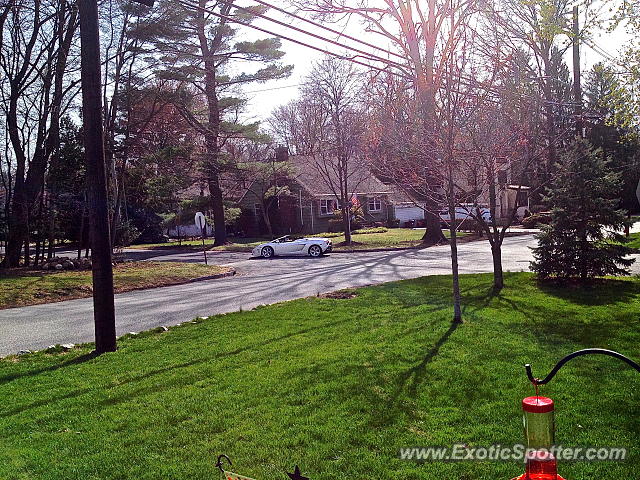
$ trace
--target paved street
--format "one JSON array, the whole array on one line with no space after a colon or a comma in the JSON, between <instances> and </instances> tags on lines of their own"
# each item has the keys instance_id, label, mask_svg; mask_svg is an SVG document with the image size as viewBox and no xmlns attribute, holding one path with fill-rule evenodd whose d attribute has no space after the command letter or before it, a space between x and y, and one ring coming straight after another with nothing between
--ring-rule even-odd
<instances>
[{"instance_id":1,"label":"paved street","mask_svg":"<svg viewBox=\"0 0 640 480\"><path fill-rule=\"evenodd\" d=\"M216 280L124 293L116 296L117 322L118 334L141 331L163 325L171 325L203 316L253 308L261 304L268 304L317 294L348 287L360 286L433 274L450 274L449 247L445 245L426 249L352 254L336 253L317 259L307 258L248 259L248 253L209 253L211 263L230 265L237 269L237 276ZM0 356L15 353L22 349L41 349L55 343L79 343L93 340L92 300L89 298L28 307L0 310ZM492 272L492 263L488 241L479 241L459 245L460 273ZM535 244L532 234L505 238L503 250L504 270L519 271L527 270L531 256L528 247ZM128 257L141 259L202 262L202 253L193 252L141 251L126 251ZM634 265L634 273L640 273L640 265Z\"/></svg>"}]
</instances>

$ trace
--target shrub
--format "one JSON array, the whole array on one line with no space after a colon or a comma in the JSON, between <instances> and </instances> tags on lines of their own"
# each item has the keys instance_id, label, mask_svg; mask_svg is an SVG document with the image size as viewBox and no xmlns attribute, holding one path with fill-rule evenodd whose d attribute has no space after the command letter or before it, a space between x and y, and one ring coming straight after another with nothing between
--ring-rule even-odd
<instances>
[{"instance_id":1,"label":"shrub","mask_svg":"<svg viewBox=\"0 0 640 480\"><path fill-rule=\"evenodd\" d=\"M400 226L400 220L398 219L394 219L387 221L387 224L388 228L399 228Z\"/></svg>"},{"instance_id":2,"label":"shrub","mask_svg":"<svg viewBox=\"0 0 640 480\"><path fill-rule=\"evenodd\" d=\"M541 225L548 225L552 220L551 216L551 212L539 212L541 213L536 213L524 218L522 222L523 227L528 228L534 228Z\"/></svg>"},{"instance_id":3,"label":"shrub","mask_svg":"<svg viewBox=\"0 0 640 480\"><path fill-rule=\"evenodd\" d=\"M367 234L384 233L388 231L389 230L385 227L376 227L372 228L367 228L355 230L352 231L353 234Z\"/></svg>"},{"instance_id":4,"label":"shrub","mask_svg":"<svg viewBox=\"0 0 640 480\"><path fill-rule=\"evenodd\" d=\"M342 232L344 231L343 227L343 223L341 219L330 219L328 222L328 231L331 233L335 233Z\"/></svg>"}]
</instances>

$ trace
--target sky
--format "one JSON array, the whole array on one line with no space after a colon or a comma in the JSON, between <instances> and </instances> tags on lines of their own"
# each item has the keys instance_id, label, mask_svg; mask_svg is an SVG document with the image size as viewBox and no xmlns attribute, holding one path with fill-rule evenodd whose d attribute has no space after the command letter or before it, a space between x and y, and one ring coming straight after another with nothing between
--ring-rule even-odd
<instances>
[{"instance_id":1,"label":"sky","mask_svg":"<svg viewBox=\"0 0 640 480\"><path fill-rule=\"evenodd\" d=\"M282 62L294 65L293 73L289 78L252 85L244 89L249 101L247 112L247 119L265 121L275 108L297 98L299 87L309 73L313 63L322 57L322 53L282 39L282 48L285 54ZM336 53L341 53L340 47L305 35L263 19L256 19L254 25L282 35L289 36ZM624 46L628 36L621 28L614 32L601 31L593 36L591 42L614 58ZM376 50L360 45L302 21L294 19L278 12L270 11L266 15L323 36L375 53ZM392 50L389 44L382 43L379 35L364 32L364 27L353 17L349 22L338 25L328 25L337 30ZM596 63L605 60L604 56L587 45L583 45L581 64L583 75ZM243 28L243 36L248 39L264 38L269 35L253 30ZM566 60L571 69L571 49L568 49ZM285 3L275 1L279 5ZM239 5L251 4L247 2Z\"/></svg>"}]
</instances>

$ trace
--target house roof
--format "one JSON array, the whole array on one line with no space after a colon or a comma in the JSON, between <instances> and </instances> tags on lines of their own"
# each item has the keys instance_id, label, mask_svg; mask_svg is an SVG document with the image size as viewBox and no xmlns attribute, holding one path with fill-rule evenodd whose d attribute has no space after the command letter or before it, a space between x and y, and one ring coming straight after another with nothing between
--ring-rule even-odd
<instances>
[{"instance_id":1,"label":"house roof","mask_svg":"<svg viewBox=\"0 0 640 480\"><path fill-rule=\"evenodd\" d=\"M310 156L290 156L289 161L293 168L295 180L306 190L309 195L316 197L334 197L339 188L339 176L336 170L334 160L324 158L320 160ZM386 185L373 175L370 168L362 161L355 159L350 162L347 177L347 189L350 194L368 195L375 194L389 194L392 190Z\"/></svg>"}]
</instances>

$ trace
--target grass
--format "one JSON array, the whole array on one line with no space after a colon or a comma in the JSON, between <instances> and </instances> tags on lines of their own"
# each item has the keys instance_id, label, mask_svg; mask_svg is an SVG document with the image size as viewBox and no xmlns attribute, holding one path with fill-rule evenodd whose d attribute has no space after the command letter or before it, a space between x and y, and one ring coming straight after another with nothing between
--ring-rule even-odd
<instances>
[{"instance_id":1,"label":"grass","mask_svg":"<svg viewBox=\"0 0 640 480\"><path fill-rule=\"evenodd\" d=\"M92 295L92 276L91 271L47 271L16 269L7 272L0 270L0 309L66 300L73 298L87 297ZM114 280L116 292L121 292L176 284L200 277L214 275L230 271L228 267L210 266L188 263L158 262L128 262L117 265L114 269Z\"/></svg>"},{"instance_id":2,"label":"grass","mask_svg":"<svg viewBox=\"0 0 640 480\"><path fill-rule=\"evenodd\" d=\"M262 480L283 480L296 463L311 480L346 478L374 480L434 479L479 480L511 479L524 469L516 462L409 463L396 459L399 447L462 444L474 446L523 442L520 400L534 392L521 365L531 361L534 373L542 377L565 354L584 347L606 347L640 358L640 280L608 281L587 289L539 287L529 274L506 274L506 289L493 295L490 275L462 276L465 324L451 325L450 277L436 276L360 289L352 299L311 298L215 317L193 324L122 340L118 352L95 358L87 356L90 346L61 354L40 353L0 360L0 479L97 480L222 478L214 466L215 456L224 452L234 461L234 471ZM564 445L629 446L629 460L621 463L560 463L560 474L571 480L635 478L640 467L640 394L638 374L613 359L586 357L572 361L542 392L557 401L557 440Z\"/></svg>"},{"instance_id":3,"label":"grass","mask_svg":"<svg viewBox=\"0 0 640 480\"><path fill-rule=\"evenodd\" d=\"M352 235L353 245L348 247L340 244L345 241L344 235L337 233L323 233L310 235L314 237L330 237L334 245L334 250L344 250L348 251L377 248L391 248L396 249L400 248L415 247L420 245L424 230L416 230L405 228L389 229L384 228L380 229L368 229L358 230ZM232 237L226 246L213 247L213 239L206 239L205 244L208 250L250 252L255 246L270 240L266 237L260 238L242 238ZM181 246L175 242L160 244L148 244L134 245L129 248L144 249L158 249L181 248L196 250L202 250L202 240L183 241ZM459 236L464 237L466 233L460 231ZM449 237L449 232L445 230L445 236Z\"/></svg>"},{"instance_id":4,"label":"grass","mask_svg":"<svg viewBox=\"0 0 640 480\"><path fill-rule=\"evenodd\" d=\"M352 241L354 242L351 246L341 245L345 240L344 234L337 236L331 239L337 251L344 250L346 251L368 249L387 248L395 249L416 247L421 245L423 236L425 231L422 229L395 228L379 233L373 233L365 232L352 234ZM468 233L459 232L457 237L465 237ZM450 238L449 231L443 231L446 237ZM317 236L324 236L320 234Z\"/></svg>"},{"instance_id":5,"label":"grass","mask_svg":"<svg viewBox=\"0 0 640 480\"><path fill-rule=\"evenodd\" d=\"M636 250L640 250L640 232L635 232L637 233L630 233L628 240L625 244L627 246Z\"/></svg>"}]
</instances>

